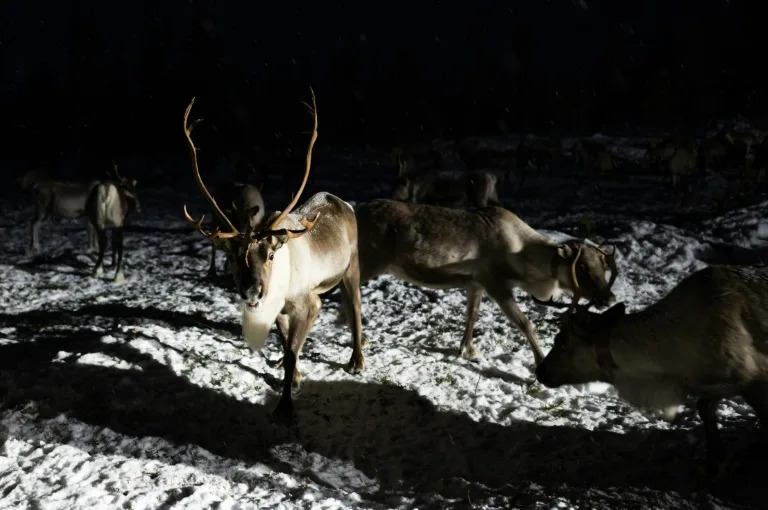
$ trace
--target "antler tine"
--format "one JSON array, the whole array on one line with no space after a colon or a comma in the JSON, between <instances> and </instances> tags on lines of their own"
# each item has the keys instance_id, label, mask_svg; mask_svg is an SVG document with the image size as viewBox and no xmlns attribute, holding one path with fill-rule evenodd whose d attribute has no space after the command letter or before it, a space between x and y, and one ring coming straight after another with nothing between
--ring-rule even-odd
<instances>
[{"instance_id":1,"label":"antler tine","mask_svg":"<svg viewBox=\"0 0 768 510\"><path fill-rule=\"evenodd\" d=\"M556 302L552 296L550 299L545 301L539 299L534 296L530 296L534 303L544 306L555 308L560 310L573 307L573 304L561 303Z\"/></svg>"},{"instance_id":2,"label":"antler tine","mask_svg":"<svg viewBox=\"0 0 768 510\"><path fill-rule=\"evenodd\" d=\"M301 218L300 221L305 228L304 230L288 230L287 233L288 237L293 238L297 238L311 230L312 230L319 219L321 214L317 212L314 219L310 221L305 218Z\"/></svg>"},{"instance_id":3,"label":"antler tine","mask_svg":"<svg viewBox=\"0 0 768 510\"><path fill-rule=\"evenodd\" d=\"M204 213L198 220L194 220L188 212L187 208L185 203L183 207L185 217L190 223L194 225L197 231L209 240L212 241L216 239L222 239L234 237L238 235L234 233L227 233L221 232L218 226L215 228L214 232L210 233L204 231L202 227L202 223L205 217Z\"/></svg>"},{"instance_id":4,"label":"antler tine","mask_svg":"<svg viewBox=\"0 0 768 510\"><path fill-rule=\"evenodd\" d=\"M310 109L313 115L314 121L313 129L306 157L306 164L304 176L301 185L291 201L270 226L268 230L275 230L295 206L305 187L310 172L312 155L314 145L317 139L318 134L317 130L318 126L318 121L315 92L310 86L310 90L312 99L312 105Z\"/></svg>"},{"instance_id":5,"label":"antler tine","mask_svg":"<svg viewBox=\"0 0 768 510\"><path fill-rule=\"evenodd\" d=\"M199 170L197 156L197 151L191 138L191 132L199 121L193 122L192 127L188 123L188 119L190 112L195 100L194 96L186 108L184 116L184 132L189 145L191 154L194 174L196 180L203 194L212 207L214 211L227 225L230 230L232 235L228 235L225 237L233 237L239 235L240 233L229 219L220 208L214 198L209 192L203 182ZM219 233L217 237L224 237L224 234Z\"/></svg>"},{"instance_id":6,"label":"antler tine","mask_svg":"<svg viewBox=\"0 0 768 510\"><path fill-rule=\"evenodd\" d=\"M119 165L113 160L112 159L113 170L115 178L119 179L117 180L122 180L121 176L119 175L118 168Z\"/></svg>"}]
</instances>

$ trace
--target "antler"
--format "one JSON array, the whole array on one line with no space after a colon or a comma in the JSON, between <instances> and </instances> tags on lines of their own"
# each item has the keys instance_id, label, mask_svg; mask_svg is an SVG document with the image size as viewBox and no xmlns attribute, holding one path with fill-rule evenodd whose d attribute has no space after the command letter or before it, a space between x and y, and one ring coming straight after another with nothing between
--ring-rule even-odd
<instances>
[{"instance_id":1,"label":"antler","mask_svg":"<svg viewBox=\"0 0 768 510\"><path fill-rule=\"evenodd\" d=\"M239 235L239 233L232 232L224 233L226 232L221 232L218 226L215 228L214 232L210 233L205 232L202 228L202 223L206 215L202 215L199 220L194 220L188 212L185 203L184 208L184 213L187 220L195 226L196 230L209 240L212 241L218 238L222 239L235 237Z\"/></svg>"},{"instance_id":2,"label":"antler","mask_svg":"<svg viewBox=\"0 0 768 510\"><path fill-rule=\"evenodd\" d=\"M309 221L304 218L300 220L305 229L301 230L277 229L278 225L283 221L295 206L306 185L310 171L313 148L318 136L317 128L318 126L318 120L315 93L311 87L312 105L306 105L313 115L314 123L312 132L306 157L306 163L304 176L301 185L291 201L288 205L271 224L267 230L256 234L260 238L278 234L287 235L293 238L300 236L312 229L319 218L320 214L316 214L314 220Z\"/></svg>"},{"instance_id":3,"label":"antler","mask_svg":"<svg viewBox=\"0 0 768 510\"><path fill-rule=\"evenodd\" d=\"M112 160L114 178L118 180L119 182L123 182L126 180L119 174L118 170L119 164L114 161L116 160Z\"/></svg>"},{"instance_id":4,"label":"antler","mask_svg":"<svg viewBox=\"0 0 768 510\"><path fill-rule=\"evenodd\" d=\"M193 122L191 126L188 123L188 117L195 100L193 97L186 109L184 116L184 132L189 145L191 154L194 174L196 180L203 194L212 207L214 211L227 225L231 232L223 233L217 228L213 233L208 234L203 231L201 226L205 215L196 221L188 214L185 203L184 208L185 215L188 221L192 223L200 233L210 240L218 238L228 238L235 237L241 234L220 208L214 198L209 192L203 182L199 170L197 156L197 151L191 138L191 132L196 126L199 123L200 119Z\"/></svg>"}]
</instances>

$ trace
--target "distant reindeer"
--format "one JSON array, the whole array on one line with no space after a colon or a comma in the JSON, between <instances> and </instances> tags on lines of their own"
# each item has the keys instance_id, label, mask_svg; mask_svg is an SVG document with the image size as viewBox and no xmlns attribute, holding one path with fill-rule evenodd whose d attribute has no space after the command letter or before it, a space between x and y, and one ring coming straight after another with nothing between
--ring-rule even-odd
<instances>
[{"instance_id":1,"label":"distant reindeer","mask_svg":"<svg viewBox=\"0 0 768 510\"><path fill-rule=\"evenodd\" d=\"M718 431L716 409L721 399L739 395L755 410L764 428L768 426L768 284L768 268L711 266L688 276L660 301L639 312L627 314L621 302L600 315L580 309L565 316L553 347L536 371L538 380L549 387L600 381L613 384L621 397L636 406L661 410L670 421L689 393L698 396L698 410L705 429L707 445L707 471L713 474L724 455Z\"/></svg>"},{"instance_id":2,"label":"distant reindeer","mask_svg":"<svg viewBox=\"0 0 768 510\"><path fill-rule=\"evenodd\" d=\"M582 296L597 304L607 304L613 297L611 288L618 274L613 249L607 249L578 242L558 243L537 232L512 213L502 208L490 207L476 211L466 211L434 206L379 199L356 207L359 235L359 249L361 281L365 282L381 274L391 274L416 285L433 288L464 288L467 292L467 323L458 354L471 359L477 355L472 343L473 329L482 297L486 292L495 301L510 321L523 332L533 351L536 364L544 358L535 331L514 300L513 288L521 288L544 304L554 304L552 297L560 288L572 292L574 305ZM609 268L611 273L610 281L606 282L605 275Z\"/></svg>"},{"instance_id":3,"label":"distant reindeer","mask_svg":"<svg viewBox=\"0 0 768 510\"><path fill-rule=\"evenodd\" d=\"M398 178L393 194L393 199L415 203L423 203L453 207L458 207L468 204L478 207L484 207L490 204L495 205L501 205L498 196L496 175L485 171L464 172L451 174L426 170L413 170L406 166L408 162L398 159Z\"/></svg>"},{"instance_id":4,"label":"distant reindeer","mask_svg":"<svg viewBox=\"0 0 768 510\"><path fill-rule=\"evenodd\" d=\"M123 229L126 216L131 208L137 212L141 210L136 190L136 180L130 180L119 175L118 170L118 165L113 162L114 180L98 183L91 191L88 197L86 207L89 221L97 236L99 252L93 276L100 277L104 275L103 262L106 246L106 229L112 229L112 264L115 268L114 282L119 285L125 281L123 269Z\"/></svg>"},{"instance_id":5,"label":"distant reindeer","mask_svg":"<svg viewBox=\"0 0 768 510\"><path fill-rule=\"evenodd\" d=\"M290 421L293 411L291 390L299 388L302 375L298 369L298 359L305 340L321 309L320 295L341 284L341 295L347 321L352 332L353 350L347 370L356 374L364 369L361 341L361 303L357 246L357 226L352 206L330 193L316 193L292 213L309 177L313 147L317 137L317 116L314 95L312 91L314 126L307 153L305 172L299 189L284 211L272 213L258 229L248 226L244 232L240 232L219 206L202 181L197 162L197 151L191 138L187 120L195 99L187 107L184 118L185 133L189 144L195 178L203 194L220 219L228 226L224 233L218 227L210 234L201 227L204 216L195 221L184 208L185 216L201 234L232 256L232 271L237 291L243 302L242 326L244 339L253 350L260 350L265 344L269 330L276 320L283 339L283 392L274 413L279 417Z\"/></svg>"},{"instance_id":6,"label":"distant reindeer","mask_svg":"<svg viewBox=\"0 0 768 510\"><path fill-rule=\"evenodd\" d=\"M259 188L251 184L243 183L231 183L233 184L217 187L216 194L223 198L223 211L228 217L233 218L238 230L244 232L249 229L253 230L263 221L265 214L265 205ZM208 276L216 276L216 257L217 247L216 243L211 243L212 247L210 264ZM227 228L226 224L214 212L214 221L217 228Z\"/></svg>"},{"instance_id":7,"label":"distant reindeer","mask_svg":"<svg viewBox=\"0 0 768 510\"><path fill-rule=\"evenodd\" d=\"M37 183L45 181L53 181L50 171L39 169L31 169L24 172L15 179L14 183L20 188L22 192L30 192Z\"/></svg>"},{"instance_id":8,"label":"distant reindeer","mask_svg":"<svg viewBox=\"0 0 768 510\"><path fill-rule=\"evenodd\" d=\"M45 220L52 216L56 216L69 219L79 219L85 215L87 199L92 190L98 185L100 181L91 181L87 183L43 180L32 183L30 192L35 207L35 211L31 226L30 252L39 253L41 249L39 239L40 227ZM95 231L88 224L88 244L90 249L94 249L96 244Z\"/></svg>"}]
</instances>

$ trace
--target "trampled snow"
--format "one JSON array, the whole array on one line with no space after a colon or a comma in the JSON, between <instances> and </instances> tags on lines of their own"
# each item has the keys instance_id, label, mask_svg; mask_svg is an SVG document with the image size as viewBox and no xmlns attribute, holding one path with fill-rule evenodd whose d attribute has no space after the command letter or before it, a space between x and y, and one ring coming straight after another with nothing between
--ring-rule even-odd
<instances>
[{"instance_id":1,"label":"trampled snow","mask_svg":"<svg viewBox=\"0 0 768 510\"><path fill-rule=\"evenodd\" d=\"M146 190L141 194L144 213L132 216L126 236L126 280L122 286L112 285L109 264L104 279L91 277L95 256L87 252L83 223L52 221L43 227L43 256L25 255L31 207L19 199L2 202L0 281L0 389L3 405L0 420L0 508L436 508L453 507L490 508L681 508L754 506L765 500L753 410L737 399L720 406L721 425L730 457L721 478L709 483L703 475L703 433L693 407L687 407L674 424L625 404L604 383L550 390L534 382L532 353L520 333L507 322L493 303L483 300L474 334L480 358L471 362L456 356L465 320L464 292L421 289L385 275L363 286L363 326L372 341L365 349L366 371L357 376L343 370L351 354L351 335L341 316L339 291L329 293L300 358L303 386L294 398L297 419L291 428L272 422L269 414L278 399L283 370L273 365L282 354L274 331L263 353L251 353L240 337L240 315L228 276L214 281L205 277L210 247L181 216L181 203L191 203L190 210L204 211L202 199L190 191ZM660 190L646 192L649 215L614 197L621 191L587 188L541 199L540 195L505 197L506 205L534 227L555 238L576 235L584 217L603 240L616 244L621 274L613 290L634 311L663 297L680 279L711 262L762 262L768 242L764 202L718 216L676 216ZM557 315L518 293L520 306L536 327L546 353L558 328ZM320 165L313 173L325 189L351 200L368 199L349 184L333 183ZM266 195L267 208L282 208Z\"/></svg>"}]
</instances>

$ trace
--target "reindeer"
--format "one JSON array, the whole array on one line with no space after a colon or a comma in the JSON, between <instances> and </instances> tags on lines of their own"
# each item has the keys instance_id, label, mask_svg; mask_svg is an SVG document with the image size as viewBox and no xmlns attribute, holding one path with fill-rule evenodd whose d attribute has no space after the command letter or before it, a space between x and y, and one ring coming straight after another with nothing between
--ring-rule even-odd
<instances>
[{"instance_id":1,"label":"reindeer","mask_svg":"<svg viewBox=\"0 0 768 510\"><path fill-rule=\"evenodd\" d=\"M398 159L398 178L393 194L393 199L415 203L423 203L456 207L462 206L468 203L478 208L485 207L489 204L501 205L498 197L497 186L498 178L493 173L485 171L476 171L465 173L453 174L431 171L418 171L410 170L405 161Z\"/></svg>"},{"instance_id":2,"label":"reindeer","mask_svg":"<svg viewBox=\"0 0 768 510\"><path fill-rule=\"evenodd\" d=\"M555 304L551 297L561 288L573 292L573 305L583 296L596 304L606 304L613 299L611 288L618 274L614 251L579 242L557 243L537 232L512 213L499 207L490 207L476 211L466 211L434 206L379 199L357 207L356 212L359 231L359 249L361 281L365 282L381 274L391 274L411 283L432 288L464 288L467 292L467 321L458 354L469 359L475 358L477 354L472 343L473 329L482 297L486 292L495 301L509 320L523 332L533 351L536 364L544 358L535 331L514 300L513 288L519 287L545 304ZM606 268L611 270L610 282L605 281Z\"/></svg>"},{"instance_id":3,"label":"reindeer","mask_svg":"<svg viewBox=\"0 0 768 510\"><path fill-rule=\"evenodd\" d=\"M276 320L283 339L283 361L284 374L282 394L275 411L277 417L290 422L293 414L292 389L298 390L302 376L298 369L298 359L305 340L321 308L320 294L329 291L341 283L341 295L347 321L352 333L353 352L347 369L354 374L363 371L360 280L357 247L357 226L353 209L348 203L329 193L316 193L294 211L294 207L303 191L310 173L312 152L317 136L317 118L315 97L312 91L313 130L307 152L304 176L298 191L284 211L271 214L257 229L247 225L245 232L240 232L219 206L202 181L197 162L197 152L188 129L188 117L195 99L189 103L184 116L184 127L191 154L194 176L203 194L217 215L228 227L223 233L218 227L210 234L201 227L204 216L195 221L184 208L185 217L204 236L232 256L234 262L231 267L236 289L243 303L242 326L244 340L254 350L260 350L265 344L269 329Z\"/></svg>"},{"instance_id":4,"label":"reindeer","mask_svg":"<svg viewBox=\"0 0 768 510\"><path fill-rule=\"evenodd\" d=\"M40 227L45 220L52 216L56 216L69 219L79 219L85 215L87 198L100 181L91 181L87 183L46 180L42 180L31 185L31 194L35 209L35 213L31 225L30 252L37 253L41 251L39 239ZM96 244L96 233L88 223L88 244L90 249L94 249Z\"/></svg>"},{"instance_id":5,"label":"reindeer","mask_svg":"<svg viewBox=\"0 0 768 510\"><path fill-rule=\"evenodd\" d=\"M39 183L45 181L52 181L53 179L51 174L48 170L42 169L31 169L24 172L14 180L15 185L23 192L27 193L31 191L34 186Z\"/></svg>"},{"instance_id":6,"label":"reindeer","mask_svg":"<svg viewBox=\"0 0 768 510\"><path fill-rule=\"evenodd\" d=\"M688 276L664 298L642 311L626 315L624 303L619 303L600 315L579 308L565 316L553 347L536 371L538 381L549 387L598 381L614 384L621 397L633 405L662 410L667 419L672 420L687 393L698 396L698 409L706 434L708 472L713 473L722 458L723 451L718 432L716 410L719 399L740 395L753 407L764 426L768 425L768 268L711 266Z\"/></svg>"},{"instance_id":7,"label":"reindeer","mask_svg":"<svg viewBox=\"0 0 768 510\"><path fill-rule=\"evenodd\" d=\"M91 191L86 202L86 211L91 226L96 233L99 251L94 273L94 277L100 277L104 275L103 262L106 246L106 229L112 229L112 265L115 269L114 284L122 284L125 280L123 269L123 229L128 212L132 209L139 213L141 209L136 190L137 180L130 180L118 174L118 165L113 162L114 180L98 183Z\"/></svg>"},{"instance_id":8,"label":"reindeer","mask_svg":"<svg viewBox=\"0 0 768 510\"><path fill-rule=\"evenodd\" d=\"M216 190L216 194L223 198L222 203L225 204L223 211L228 217L232 217L238 230L244 232L248 229L254 229L262 222L265 215L265 207L260 188L250 184L237 182L229 185L223 186ZM208 276L216 276L216 262L217 243L211 243L212 249ZM226 224L222 222L215 213L213 217L217 227L226 228Z\"/></svg>"}]
</instances>

